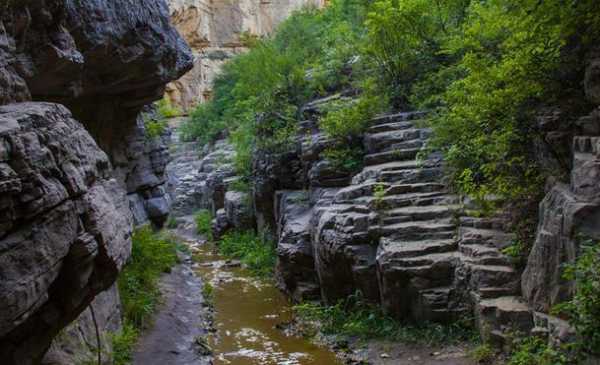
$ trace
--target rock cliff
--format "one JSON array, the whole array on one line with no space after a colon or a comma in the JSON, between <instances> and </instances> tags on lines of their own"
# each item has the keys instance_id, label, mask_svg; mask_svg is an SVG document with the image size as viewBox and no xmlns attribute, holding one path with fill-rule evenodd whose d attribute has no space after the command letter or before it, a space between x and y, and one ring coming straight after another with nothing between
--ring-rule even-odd
<instances>
[{"instance_id":1,"label":"rock cliff","mask_svg":"<svg viewBox=\"0 0 600 365\"><path fill-rule=\"evenodd\" d=\"M143 106L161 97L166 83L179 77L192 66L192 55L187 45L170 24L166 4L160 0L111 1L33 0L22 2L3 2L0 6L0 118L0 181L2 213L0 217L0 286L0 358L3 364L26 364L39 363L56 335L83 312L98 294L111 287L129 255L131 230L133 222L129 201L141 202L145 214L159 222L164 218L167 195L162 187L165 183L166 147L146 138L140 113ZM98 322L113 323L109 314L118 302L114 297L96 308ZM89 323L91 315L82 314L81 320Z\"/></svg>"},{"instance_id":2,"label":"rock cliff","mask_svg":"<svg viewBox=\"0 0 600 365\"><path fill-rule=\"evenodd\" d=\"M323 7L326 0L278 0L268 1L246 0L239 1L221 0L168 0L171 13L172 22L192 48L195 58L193 70L182 78L170 84L167 89L167 94L173 103L187 110L191 107L210 98L212 91L212 82L222 66L228 59L246 50L246 45L243 39L244 35L256 36L260 37L271 33L278 24L289 16L291 12L306 6Z\"/></svg>"}]
</instances>

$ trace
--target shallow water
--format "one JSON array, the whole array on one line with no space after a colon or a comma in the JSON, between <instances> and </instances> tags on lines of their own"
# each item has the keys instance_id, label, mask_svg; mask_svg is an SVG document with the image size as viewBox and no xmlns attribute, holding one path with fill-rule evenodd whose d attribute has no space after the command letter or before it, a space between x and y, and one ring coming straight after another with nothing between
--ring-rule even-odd
<instances>
[{"instance_id":1,"label":"shallow water","mask_svg":"<svg viewBox=\"0 0 600 365\"><path fill-rule=\"evenodd\" d=\"M216 332L207 339L215 357L214 364L247 365L334 365L341 364L332 351L316 345L304 338L286 335L275 326L292 320L291 305L287 298L271 283L254 278L245 270L239 267L228 267L225 259L212 251L210 246L204 244L200 253L195 255L199 263L196 270L203 279L210 282L213 287L213 302L215 311L214 324Z\"/></svg>"}]
</instances>

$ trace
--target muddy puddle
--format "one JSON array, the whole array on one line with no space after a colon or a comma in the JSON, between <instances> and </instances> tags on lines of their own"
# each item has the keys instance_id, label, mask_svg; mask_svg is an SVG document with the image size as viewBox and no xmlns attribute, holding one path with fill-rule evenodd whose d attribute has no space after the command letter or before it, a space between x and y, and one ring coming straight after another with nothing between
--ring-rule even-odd
<instances>
[{"instance_id":1,"label":"muddy puddle","mask_svg":"<svg viewBox=\"0 0 600 365\"><path fill-rule=\"evenodd\" d=\"M225 259L214 252L212 247L207 244L201 247L199 252L194 255L197 262L195 270L202 278L212 286L212 301L214 308L214 326L215 332L208 337L208 343L214 354L214 364L253 365L340 365L340 361L336 359L335 354L327 349L313 344L308 339L286 335L277 326L292 320L292 310L288 299L271 283L254 278L244 269L234 264L228 263Z\"/></svg>"}]
</instances>

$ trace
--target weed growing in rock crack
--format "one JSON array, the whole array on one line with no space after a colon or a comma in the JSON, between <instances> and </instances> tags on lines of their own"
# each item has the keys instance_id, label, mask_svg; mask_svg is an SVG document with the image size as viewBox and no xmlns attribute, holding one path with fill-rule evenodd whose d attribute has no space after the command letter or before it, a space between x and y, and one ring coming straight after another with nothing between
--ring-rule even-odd
<instances>
[{"instance_id":1,"label":"weed growing in rock crack","mask_svg":"<svg viewBox=\"0 0 600 365\"><path fill-rule=\"evenodd\" d=\"M118 280L118 286L122 304L123 324L123 330L113 336L113 345L115 349L115 364L119 365L128 363L131 357L131 350L137 338L139 332L148 324L161 296L158 286L159 279L162 274L169 271L177 263L176 242L172 236L155 232L148 226L144 226L135 230L132 239L132 252L129 260Z\"/></svg>"},{"instance_id":2,"label":"weed growing in rock crack","mask_svg":"<svg viewBox=\"0 0 600 365\"><path fill-rule=\"evenodd\" d=\"M384 199L386 195L387 186L385 184L379 183L374 186L373 190L374 204L375 209L380 211L386 208L386 204Z\"/></svg>"},{"instance_id":3,"label":"weed growing in rock crack","mask_svg":"<svg viewBox=\"0 0 600 365\"><path fill-rule=\"evenodd\" d=\"M197 233L205 236L209 241L213 239L212 230L212 222L213 218L211 213L207 210L200 210L195 213L194 218L196 225L196 229Z\"/></svg>"},{"instance_id":4,"label":"weed growing in rock crack","mask_svg":"<svg viewBox=\"0 0 600 365\"><path fill-rule=\"evenodd\" d=\"M317 330L325 334L333 334L345 336L355 336L362 340L367 340L375 338L385 339L407 343L415 343L432 345L437 344L453 344L468 341L474 341L478 338L470 320L464 320L448 325L429 323L424 323L417 325L401 323L387 315L378 307L365 301L359 292L332 306L324 306L313 303L304 303L294 306L294 310L298 318L303 322L313 323Z\"/></svg>"},{"instance_id":5,"label":"weed growing in rock crack","mask_svg":"<svg viewBox=\"0 0 600 365\"><path fill-rule=\"evenodd\" d=\"M202 290L202 295L205 301L206 305L211 306L213 305L214 297L214 288L210 282L207 281L203 283Z\"/></svg>"},{"instance_id":6,"label":"weed growing in rock crack","mask_svg":"<svg viewBox=\"0 0 600 365\"><path fill-rule=\"evenodd\" d=\"M226 234L218 244L218 249L221 254L227 257L239 259L254 275L265 277L272 274L276 260L275 244L266 238L267 234L259 235L252 231L240 232L235 231Z\"/></svg>"}]
</instances>

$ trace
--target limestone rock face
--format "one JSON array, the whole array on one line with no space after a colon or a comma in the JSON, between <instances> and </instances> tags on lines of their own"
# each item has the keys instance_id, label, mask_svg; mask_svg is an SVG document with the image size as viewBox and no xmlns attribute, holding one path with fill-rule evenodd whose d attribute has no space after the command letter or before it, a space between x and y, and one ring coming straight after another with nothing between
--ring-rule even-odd
<instances>
[{"instance_id":1,"label":"limestone rock face","mask_svg":"<svg viewBox=\"0 0 600 365\"><path fill-rule=\"evenodd\" d=\"M0 284L3 288L0 297L0 357L4 364L23 364L38 363L58 332L81 314L99 293L111 287L129 255L132 220L130 208L137 211L136 217L149 218L160 224L164 220L169 203L164 186L166 182L165 169L168 157L164 142L168 136L154 140L147 138L140 114L143 106L162 97L166 83L179 77L193 66L190 48L169 23L168 9L163 0L84 0L41 0L32 2L9 2L0 15L0 104L7 104L0 110L0 181L2 212L0 219ZM80 329L88 328L83 317ZM73 358L64 363L75 363ZM63 104L47 104L43 101Z\"/></svg>"},{"instance_id":2,"label":"limestone rock face","mask_svg":"<svg viewBox=\"0 0 600 365\"><path fill-rule=\"evenodd\" d=\"M256 36L261 36L271 33L279 23L289 16L291 12L306 6L322 7L326 0L276 0L272 1L244 0L240 1L220 0L168 0L173 23L193 49L195 58L193 70L182 78L168 85L167 93L174 104L181 106L184 110L188 110L195 105L210 98L212 91L212 83L225 61L237 54L247 50L241 36L245 34Z\"/></svg>"},{"instance_id":3,"label":"limestone rock face","mask_svg":"<svg viewBox=\"0 0 600 365\"><path fill-rule=\"evenodd\" d=\"M113 177L108 157L98 146L82 125L73 119L67 109L57 104L37 103L21 103L0 107L0 136L2 143L1 163L2 173L0 179L2 212L0 233L2 250L0 257L0 314L0 357L9 363L28 364L38 362L56 333L79 315L96 295L111 286L129 255L132 222L123 187Z\"/></svg>"}]
</instances>

